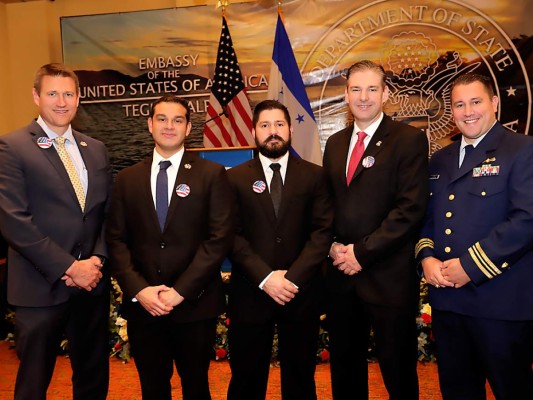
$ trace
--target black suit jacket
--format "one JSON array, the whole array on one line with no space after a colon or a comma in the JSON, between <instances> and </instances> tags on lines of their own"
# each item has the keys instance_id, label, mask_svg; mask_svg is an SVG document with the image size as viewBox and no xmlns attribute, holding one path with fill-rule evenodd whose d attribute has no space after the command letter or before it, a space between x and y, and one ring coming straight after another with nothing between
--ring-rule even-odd
<instances>
[{"instance_id":1,"label":"black suit jacket","mask_svg":"<svg viewBox=\"0 0 533 400\"><path fill-rule=\"evenodd\" d=\"M187 322L213 318L223 311L225 301L220 272L220 266L231 245L233 237L231 193L225 171L222 166L200 158L186 151L179 167L174 188L183 183L189 186L190 192L186 197L179 197L174 190L172 195L164 231L160 230L150 186L150 173L152 156L133 166L123 170L118 174L112 198L107 230L111 269L124 293L123 312L128 320L151 322L154 318L137 302L132 302L132 298L143 288L163 284L173 288L186 299L169 314L172 319L179 322Z\"/></svg>"},{"instance_id":2,"label":"black suit jacket","mask_svg":"<svg viewBox=\"0 0 533 400\"><path fill-rule=\"evenodd\" d=\"M0 138L0 228L9 245L8 301L14 305L31 307L56 305L66 302L73 294L78 293L79 289L67 287L61 278L76 258L86 259L95 254L108 256L103 236L103 223L112 179L108 155L103 143L77 132L72 132L88 172L88 187L85 210L81 211L77 198L67 173L54 147L40 148L37 144L38 139L47 135L34 120L30 125ZM108 288L106 276L90 294L100 294Z\"/></svg>"},{"instance_id":3,"label":"black suit jacket","mask_svg":"<svg viewBox=\"0 0 533 400\"><path fill-rule=\"evenodd\" d=\"M347 276L332 266L328 271L328 288L332 291L345 291L354 288L363 300L370 303L391 306L412 304L418 297L419 292L414 255L414 248L428 198L428 146L427 139L423 132L408 125L394 121L386 115L365 150L363 157L374 157L375 163L367 169L360 163L349 186L346 182L346 165L353 126L348 127L331 136L327 142L324 158L324 168L333 191L335 215L334 234L337 241L346 244L353 243L355 255L364 270L353 276Z\"/></svg>"},{"instance_id":4,"label":"black suit jacket","mask_svg":"<svg viewBox=\"0 0 533 400\"><path fill-rule=\"evenodd\" d=\"M319 311L322 282L321 268L326 258L331 241L332 210L330 196L322 168L293 156L289 157L278 219L275 215L265 176L259 158L252 160L230 170L228 174L235 195L237 211L237 233L231 254L232 270L229 303L230 316L234 319L251 322L264 322L271 318L277 310L283 310L287 318L302 319L315 318ZM280 306L258 287L269 273L280 269L288 270L286 278L299 287L299 292L293 300L284 306ZM259 194L253 190L253 184L258 181L264 182L266 188Z\"/></svg>"}]
</instances>

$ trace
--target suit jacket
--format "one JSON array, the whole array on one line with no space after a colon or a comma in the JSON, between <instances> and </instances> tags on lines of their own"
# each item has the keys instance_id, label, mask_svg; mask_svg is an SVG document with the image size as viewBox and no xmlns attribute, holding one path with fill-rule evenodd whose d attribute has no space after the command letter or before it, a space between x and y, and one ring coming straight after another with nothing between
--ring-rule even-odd
<instances>
[{"instance_id":1,"label":"suit jacket","mask_svg":"<svg viewBox=\"0 0 533 400\"><path fill-rule=\"evenodd\" d=\"M74 293L79 293L79 289L69 287L60 279L76 258L85 259L95 254L108 256L103 236L103 223L112 180L107 151L102 143L78 132L72 132L88 172L88 187L85 210L82 212L67 173L54 147L40 148L37 144L38 138L47 136L39 125L34 121L30 125L0 138L0 228L9 245L8 301L14 305L31 307L56 305L66 302ZM91 294L100 294L109 287L105 276Z\"/></svg>"},{"instance_id":2,"label":"suit jacket","mask_svg":"<svg viewBox=\"0 0 533 400\"><path fill-rule=\"evenodd\" d=\"M324 156L324 167L333 191L335 215L334 230L335 240L344 244L354 243L354 254L362 267L362 272L349 277L334 267L328 269L327 285L330 291L345 291L355 288L358 295L366 302L386 306L406 305L416 301L419 291L413 248L416 243L428 196L427 170L428 145L426 136L419 130L408 125L394 121L386 115L365 150L362 158L373 157L376 163L366 169L360 162L348 187L346 181L346 165L353 126L349 126L328 138Z\"/></svg>"},{"instance_id":3,"label":"suit jacket","mask_svg":"<svg viewBox=\"0 0 533 400\"><path fill-rule=\"evenodd\" d=\"M230 248L233 236L231 193L225 171L222 166L200 158L191 153L185 152L179 167L174 188L183 183L189 186L190 193L182 198L174 191L171 198L165 226L161 233L150 186L151 157L123 170L118 174L113 193L107 229L111 269L124 293L123 311L127 319L150 323L154 318L137 302L132 302L132 298L143 288L163 284L173 288L186 299L169 314L172 319L179 322L188 322L214 318L223 311L225 302L220 271L220 265Z\"/></svg>"},{"instance_id":4,"label":"suit jacket","mask_svg":"<svg viewBox=\"0 0 533 400\"><path fill-rule=\"evenodd\" d=\"M251 322L265 322L272 318L276 311L284 312L285 317L297 320L316 318L320 310L320 298L322 291L322 280L321 267L326 259L331 241L332 210L330 197L322 168L300 159L290 156L288 161L278 218L276 218L261 162L258 158L251 160L229 170L228 175L233 188L237 207L237 232L230 258L232 262L232 270L229 301L229 310L231 318ZM299 292L294 299L284 306L279 305L260 289L259 285L270 272L281 269L288 270L285 277L299 287ZM265 183L265 190L259 193L253 190L253 184L258 181Z\"/></svg>"},{"instance_id":5,"label":"suit jacket","mask_svg":"<svg viewBox=\"0 0 533 400\"><path fill-rule=\"evenodd\" d=\"M459 257L464 269L472 281L459 289L429 288L431 305L437 309L485 318L505 320L533 320L533 141L531 137L507 131L500 123L496 123L459 168L460 141L453 143L433 155L430 164L430 181L431 197L420 240L417 246L417 255L420 260L429 256L442 260Z\"/></svg>"}]
</instances>

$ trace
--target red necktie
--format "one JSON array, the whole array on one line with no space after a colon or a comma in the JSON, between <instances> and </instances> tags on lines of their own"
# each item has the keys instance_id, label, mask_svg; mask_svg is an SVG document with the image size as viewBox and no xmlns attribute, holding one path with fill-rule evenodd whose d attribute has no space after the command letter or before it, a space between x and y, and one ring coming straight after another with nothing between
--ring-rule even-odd
<instances>
[{"instance_id":1,"label":"red necktie","mask_svg":"<svg viewBox=\"0 0 533 400\"><path fill-rule=\"evenodd\" d=\"M367 135L365 132L358 132L357 134L358 138L356 143L352 151L348 167L347 176L347 185L349 185L351 181L364 152L364 140Z\"/></svg>"}]
</instances>

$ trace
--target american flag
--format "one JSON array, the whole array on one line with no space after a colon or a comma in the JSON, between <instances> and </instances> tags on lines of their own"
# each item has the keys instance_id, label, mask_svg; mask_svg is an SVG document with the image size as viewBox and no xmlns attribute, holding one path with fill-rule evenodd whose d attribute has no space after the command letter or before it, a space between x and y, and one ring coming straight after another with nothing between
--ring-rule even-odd
<instances>
[{"instance_id":1,"label":"american flag","mask_svg":"<svg viewBox=\"0 0 533 400\"><path fill-rule=\"evenodd\" d=\"M204 129L204 147L228 147L251 146L255 144L251 133L252 129L252 113L234 48L225 17L222 16L222 29L218 49L214 76Z\"/></svg>"}]
</instances>

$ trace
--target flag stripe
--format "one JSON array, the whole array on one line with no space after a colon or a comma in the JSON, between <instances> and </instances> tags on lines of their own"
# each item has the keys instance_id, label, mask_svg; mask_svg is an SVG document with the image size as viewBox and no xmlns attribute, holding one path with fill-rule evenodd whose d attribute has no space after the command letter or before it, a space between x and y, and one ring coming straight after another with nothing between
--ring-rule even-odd
<instances>
[{"instance_id":1,"label":"flag stripe","mask_svg":"<svg viewBox=\"0 0 533 400\"><path fill-rule=\"evenodd\" d=\"M204 131L204 147L229 147L254 145L254 141L251 133L252 129L252 113L249 102L244 89L244 84L226 20L223 15L222 20L222 29L217 54L215 70Z\"/></svg>"}]
</instances>

